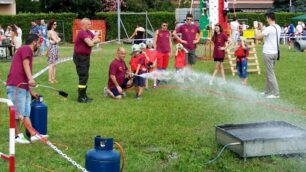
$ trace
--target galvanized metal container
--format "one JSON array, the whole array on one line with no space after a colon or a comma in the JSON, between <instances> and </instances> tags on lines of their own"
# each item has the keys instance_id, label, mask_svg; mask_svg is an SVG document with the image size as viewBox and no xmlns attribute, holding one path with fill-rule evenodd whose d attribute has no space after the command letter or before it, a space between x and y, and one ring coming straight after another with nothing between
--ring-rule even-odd
<instances>
[{"instance_id":1,"label":"galvanized metal container","mask_svg":"<svg viewBox=\"0 0 306 172\"><path fill-rule=\"evenodd\" d=\"M216 139L217 143L222 145L226 145L230 143L240 143L240 144L227 147L231 150L235 152L244 158L251 157L272 155L283 154L295 154L306 153L306 130L284 121L268 121L266 122L255 123L239 124L227 124L216 126Z\"/></svg>"}]
</instances>

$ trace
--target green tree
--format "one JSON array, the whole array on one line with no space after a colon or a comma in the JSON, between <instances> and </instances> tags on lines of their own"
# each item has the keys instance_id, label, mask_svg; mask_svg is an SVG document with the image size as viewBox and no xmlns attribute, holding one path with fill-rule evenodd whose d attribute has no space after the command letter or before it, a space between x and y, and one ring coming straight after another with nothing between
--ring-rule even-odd
<instances>
[{"instance_id":1,"label":"green tree","mask_svg":"<svg viewBox=\"0 0 306 172\"><path fill-rule=\"evenodd\" d=\"M167 0L169 1L161 0L126 0L125 3L126 7L122 9L125 11L143 12L146 11L174 11L177 5L177 1L173 0Z\"/></svg>"},{"instance_id":2,"label":"green tree","mask_svg":"<svg viewBox=\"0 0 306 172\"><path fill-rule=\"evenodd\" d=\"M16 9L17 13L20 12L25 12L23 13L29 12L33 13L42 12L43 8L43 4L39 1L25 0L16 0Z\"/></svg>"},{"instance_id":3,"label":"green tree","mask_svg":"<svg viewBox=\"0 0 306 172\"><path fill-rule=\"evenodd\" d=\"M90 18L94 17L96 12L98 12L102 10L102 1L100 0L49 0L47 4L47 7L48 11L57 12L72 12L77 13L79 18L85 17L89 17Z\"/></svg>"},{"instance_id":4,"label":"green tree","mask_svg":"<svg viewBox=\"0 0 306 172\"><path fill-rule=\"evenodd\" d=\"M290 6L289 8L290 0L275 0L273 5L274 7L274 11L287 11L288 13ZM305 0L291 0L292 4L293 8L294 6L295 12L305 12L306 10L305 4Z\"/></svg>"}]
</instances>

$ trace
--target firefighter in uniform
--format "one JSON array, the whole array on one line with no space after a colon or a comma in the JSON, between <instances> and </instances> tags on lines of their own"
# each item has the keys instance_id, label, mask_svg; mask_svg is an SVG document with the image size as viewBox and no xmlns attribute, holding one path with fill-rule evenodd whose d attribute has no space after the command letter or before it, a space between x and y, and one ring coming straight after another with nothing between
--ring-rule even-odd
<instances>
[{"instance_id":1,"label":"firefighter in uniform","mask_svg":"<svg viewBox=\"0 0 306 172\"><path fill-rule=\"evenodd\" d=\"M98 34L95 35L89 30L91 26L91 21L87 18L83 18L81 21L81 30L79 31L75 41L74 48L73 60L76 66L76 70L79 78L78 93L78 102L83 103L87 103L92 101L93 99L88 97L86 93L87 87L87 83L89 75L90 59L91 50L94 45L100 41L98 37Z\"/></svg>"}]
</instances>

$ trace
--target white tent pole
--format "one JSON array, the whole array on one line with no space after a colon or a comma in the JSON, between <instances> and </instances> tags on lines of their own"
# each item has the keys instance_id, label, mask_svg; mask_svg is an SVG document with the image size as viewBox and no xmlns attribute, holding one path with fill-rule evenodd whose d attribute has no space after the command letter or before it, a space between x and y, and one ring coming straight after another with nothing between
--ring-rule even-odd
<instances>
[{"instance_id":1,"label":"white tent pole","mask_svg":"<svg viewBox=\"0 0 306 172\"><path fill-rule=\"evenodd\" d=\"M121 11L120 8L120 0L117 0L117 29L118 27L117 31L117 35L118 39L117 37L119 43L121 43L120 34L121 30L120 29L120 20L121 22L120 11Z\"/></svg>"}]
</instances>

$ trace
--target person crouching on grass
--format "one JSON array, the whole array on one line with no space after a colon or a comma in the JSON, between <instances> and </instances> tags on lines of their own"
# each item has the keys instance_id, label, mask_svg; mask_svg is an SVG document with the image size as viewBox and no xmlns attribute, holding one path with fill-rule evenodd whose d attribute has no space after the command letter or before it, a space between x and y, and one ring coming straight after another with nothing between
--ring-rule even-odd
<instances>
[{"instance_id":1,"label":"person crouching on grass","mask_svg":"<svg viewBox=\"0 0 306 172\"><path fill-rule=\"evenodd\" d=\"M109 72L108 87L104 87L104 96L110 96L115 99L122 99L122 97L126 95L125 94L124 89L125 89L132 85L132 80L130 80L128 76L127 78L128 69L126 65L125 60L126 51L123 47L119 47L117 50L117 54L115 58L111 63L109 67Z\"/></svg>"},{"instance_id":2,"label":"person crouching on grass","mask_svg":"<svg viewBox=\"0 0 306 172\"><path fill-rule=\"evenodd\" d=\"M145 87L145 78L138 76L140 75L147 72L147 69L145 64L146 58L144 54L142 52L140 55L140 49L139 45L135 44L134 44L132 48L133 53L130 61L131 68L131 72L135 75L133 81L135 88L136 93L135 98L135 99L140 100L143 92L143 88Z\"/></svg>"},{"instance_id":3,"label":"person crouching on grass","mask_svg":"<svg viewBox=\"0 0 306 172\"><path fill-rule=\"evenodd\" d=\"M243 37L240 37L237 42L237 46L235 50L234 54L236 57L236 64L237 72L240 78L243 85L247 85L247 71L248 61L247 57L248 55L248 51L249 51L247 46Z\"/></svg>"},{"instance_id":4,"label":"person crouching on grass","mask_svg":"<svg viewBox=\"0 0 306 172\"><path fill-rule=\"evenodd\" d=\"M153 40L152 39L148 39L146 42L146 45L147 47L145 51L149 58L149 61L147 65L148 66L148 70L149 72L153 72L156 71L157 67L157 57L158 53L156 49L155 51L153 44ZM157 88L157 79L158 78L154 77L153 82L153 88ZM149 87L148 80L147 78L146 80L146 88L148 88Z\"/></svg>"}]
</instances>

